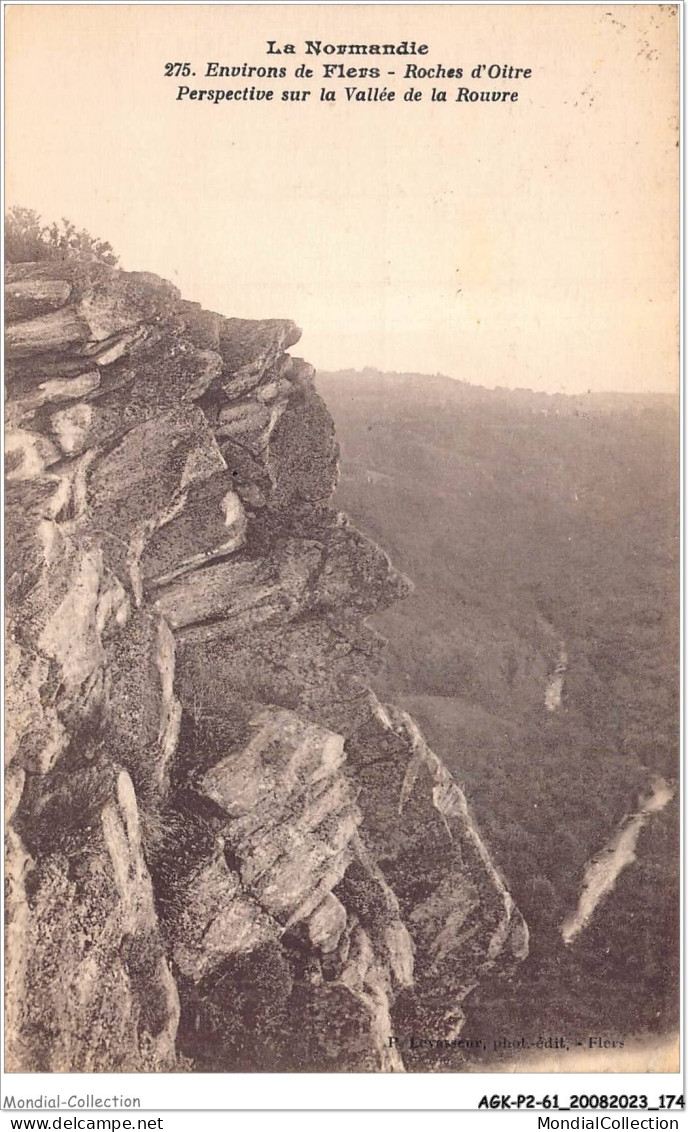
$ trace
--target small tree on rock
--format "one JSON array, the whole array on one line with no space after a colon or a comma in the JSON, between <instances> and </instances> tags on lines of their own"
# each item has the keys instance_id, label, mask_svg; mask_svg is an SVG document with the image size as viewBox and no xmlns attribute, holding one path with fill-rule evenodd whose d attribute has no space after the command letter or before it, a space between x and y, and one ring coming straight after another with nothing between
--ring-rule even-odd
<instances>
[{"instance_id":1,"label":"small tree on rock","mask_svg":"<svg viewBox=\"0 0 688 1132\"><path fill-rule=\"evenodd\" d=\"M84 229L79 229L70 221L64 218L49 225L43 224L39 214L31 209L15 206L5 216L5 258L8 263L32 262L56 259L64 259L103 263L109 266L117 266L118 260L110 243L94 237Z\"/></svg>"}]
</instances>

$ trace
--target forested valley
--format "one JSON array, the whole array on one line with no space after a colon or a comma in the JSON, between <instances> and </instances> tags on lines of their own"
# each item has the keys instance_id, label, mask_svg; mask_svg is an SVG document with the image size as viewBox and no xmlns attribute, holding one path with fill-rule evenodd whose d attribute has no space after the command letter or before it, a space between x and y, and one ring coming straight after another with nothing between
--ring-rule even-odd
<instances>
[{"instance_id":1,"label":"forested valley","mask_svg":"<svg viewBox=\"0 0 688 1132\"><path fill-rule=\"evenodd\" d=\"M467 1035L557 1035L585 1041L589 1035L661 1035L676 1029L678 1014L678 797L650 819L639 836L636 862L623 870L585 929L568 945L562 940L561 923L576 906L586 867L660 777L676 791L678 770L678 399L659 395L547 395L524 390L488 390L439 375L392 374L369 370L319 374L318 385L335 419L341 450L341 480L336 500L414 582L414 594L374 620L389 642L376 692L412 712L467 794L469 806L530 927L531 955L506 984L484 985L472 998ZM559 690L548 705L546 695L558 678Z\"/></svg>"}]
</instances>

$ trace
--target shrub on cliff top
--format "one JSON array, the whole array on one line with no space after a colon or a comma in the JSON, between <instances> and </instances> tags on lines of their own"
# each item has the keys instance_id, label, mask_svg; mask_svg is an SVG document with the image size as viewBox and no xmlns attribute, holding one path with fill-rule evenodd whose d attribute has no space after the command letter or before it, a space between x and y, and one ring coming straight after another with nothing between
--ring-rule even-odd
<instances>
[{"instance_id":1,"label":"shrub on cliff top","mask_svg":"<svg viewBox=\"0 0 688 1132\"><path fill-rule=\"evenodd\" d=\"M89 262L98 262L116 267L118 260L110 243L92 236L84 229L79 229L70 221L64 218L49 225L43 224L40 215L32 209L15 206L5 216L5 258L8 263L34 262L52 259L73 259Z\"/></svg>"}]
</instances>

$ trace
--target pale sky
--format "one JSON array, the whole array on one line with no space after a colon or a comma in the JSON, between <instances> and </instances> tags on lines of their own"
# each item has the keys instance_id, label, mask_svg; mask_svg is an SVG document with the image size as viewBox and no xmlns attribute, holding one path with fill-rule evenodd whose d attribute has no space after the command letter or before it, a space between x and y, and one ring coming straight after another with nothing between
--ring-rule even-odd
<instances>
[{"instance_id":1,"label":"pale sky","mask_svg":"<svg viewBox=\"0 0 688 1132\"><path fill-rule=\"evenodd\" d=\"M447 375L480 384L570 392L607 389L671 391L677 388L678 257L677 20L675 7L650 5L190 5L10 6L7 10L6 201L37 209L46 221L63 216L113 244L125 269L154 271L178 284L184 296L231 317L293 317L305 331L298 352L320 368L376 367ZM340 43L427 42L428 55L378 59L355 56L306 57L304 40ZM204 78L208 60L227 65L309 65L314 79ZM226 101L216 105L174 99L180 82L196 88L275 88L273 102ZM323 80L323 60L396 71L378 79ZM528 80L476 80L469 72L479 62L530 67ZM515 104L457 103L458 87L520 91ZM463 79L404 81L408 64L465 68ZM393 103L347 103L344 87L385 86L397 92ZM165 62L189 60L196 78L164 78ZM295 56L267 57L267 39L296 44ZM312 89L306 104L282 103L282 89ZM335 104L318 100L321 86L338 91ZM421 102L402 101L410 86L425 92ZM447 103L430 102L431 87L447 90Z\"/></svg>"}]
</instances>

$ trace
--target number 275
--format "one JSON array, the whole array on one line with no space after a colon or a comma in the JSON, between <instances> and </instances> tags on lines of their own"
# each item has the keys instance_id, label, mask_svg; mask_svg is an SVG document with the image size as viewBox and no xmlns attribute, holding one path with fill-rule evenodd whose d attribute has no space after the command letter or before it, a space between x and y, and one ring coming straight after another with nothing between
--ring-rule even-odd
<instances>
[{"instance_id":1,"label":"number 275","mask_svg":"<svg viewBox=\"0 0 688 1132\"><path fill-rule=\"evenodd\" d=\"M191 73L190 63L186 62L182 63L178 62L173 63L165 63L165 77L178 77L183 76L188 77Z\"/></svg>"}]
</instances>

